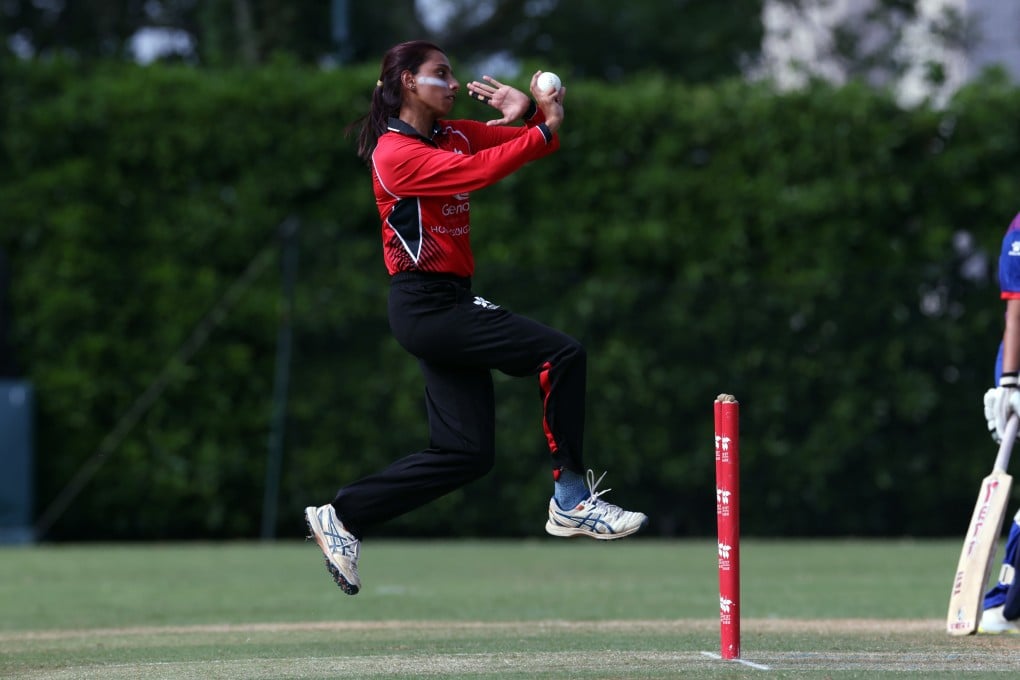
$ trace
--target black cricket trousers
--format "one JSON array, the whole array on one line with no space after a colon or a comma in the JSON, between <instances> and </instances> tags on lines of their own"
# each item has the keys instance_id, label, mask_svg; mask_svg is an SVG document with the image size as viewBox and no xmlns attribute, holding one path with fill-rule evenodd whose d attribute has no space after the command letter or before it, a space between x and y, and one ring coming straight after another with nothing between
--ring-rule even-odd
<instances>
[{"instance_id":1,"label":"black cricket trousers","mask_svg":"<svg viewBox=\"0 0 1020 680\"><path fill-rule=\"evenodd\" d=\"M517 377L538 376L542 411L542 424L551 455L552 469L563 468L583 474L582 452L586 387L586 353L582 345L570 336L495 305L471 292L471 279L427 273L398 273L391 278L388 309L391 330L399 343L418 359L425 379L430 446L398 460L382 470L341 488L332 503L347 529L360 538L364 529L405 513L487 474L495 462L495 411L492 369Z\"/></svg>"}]
</instances>

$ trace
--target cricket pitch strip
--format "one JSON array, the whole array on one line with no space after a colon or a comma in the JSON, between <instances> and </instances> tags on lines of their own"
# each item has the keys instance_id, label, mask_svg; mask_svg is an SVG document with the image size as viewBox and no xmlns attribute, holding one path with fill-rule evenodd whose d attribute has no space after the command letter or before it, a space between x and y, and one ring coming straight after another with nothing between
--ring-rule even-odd
<instances>
[{"instance_id":1,"label":"cricket pitch strip","mask_svg":"<svg viewBox=\"0 0 1020 680\"><path fill-rule=\"evenodd\" d=\"M463 621L330 621L153 626L13 632L0 633L0 647L9 661L21 657L23 661L5 669L12 677L40 679L123 678L254 678L567 677L657 678L754 677L772 675L814 677L816 672L919 674L1001 673L1020 670L1020 636L951 637L945 634L943 620L821 619L814 620L744 619L744 646L740 659L724 660L718 656L718 621L711 619L676 619L672 620L630 620L477 622ZM30 659L51 652L61 660L37 665ZM108 656L96 658L97 648ZM647 639L647 648L635 647Z\"/></svg>"}]
</instances>

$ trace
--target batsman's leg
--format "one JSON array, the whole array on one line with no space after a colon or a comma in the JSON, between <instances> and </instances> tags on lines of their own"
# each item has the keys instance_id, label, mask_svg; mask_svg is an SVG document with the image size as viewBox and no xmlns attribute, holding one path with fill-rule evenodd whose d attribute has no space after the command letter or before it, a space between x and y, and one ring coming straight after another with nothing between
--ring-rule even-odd
<instances>
[{"instance_id":1,"label":"batsman's leg","mask_svg":"<svg viewBox=\"0 0 1020 680\"><path fill-rule=\"evenodd\" d=\"M1011 525L1005 549L1005 554L997 582L986 594L984 600L984 609L977 632L987 634L1020 634L1020 585L1016 580L1016 572L1020 564L1020 512L1018 512Z\"/></svg>"}]
</instances>

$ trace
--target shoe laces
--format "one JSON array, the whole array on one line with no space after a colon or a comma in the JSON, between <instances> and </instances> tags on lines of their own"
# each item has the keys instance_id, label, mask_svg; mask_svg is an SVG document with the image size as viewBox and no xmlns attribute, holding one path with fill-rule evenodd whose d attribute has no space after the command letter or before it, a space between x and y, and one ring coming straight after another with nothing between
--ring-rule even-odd
<instances>
[{"instance_id":1,"label":"shoe laces","mask_svg":"<svg viewBox=\"0 0 1020 680\"><path fill-rule=\"evenodd\" d=\"M323 532L328 540L330 551L348 557L353 557L356 561L360 553L360 541L347 531L336 517L334 513L328 513L328 525L323 528Z\"/></svg>"},{"instance_id":2,"label":"shoe laces","mask_svg":"<svg viewBox=\"0 0 1020 680\"><path fill-rule=\"evenodd\" d=\"M593 470L589 469L586 476L586 481L589 489L590 497L584 502L591 505L591 509L604 515L618 517L625 511L620 507L602 500L601 496L612 490L610 487L603 490L596 491L599 484L605 476L607 472L603 472L596 480Z\"/></svg>"}]
</instances>

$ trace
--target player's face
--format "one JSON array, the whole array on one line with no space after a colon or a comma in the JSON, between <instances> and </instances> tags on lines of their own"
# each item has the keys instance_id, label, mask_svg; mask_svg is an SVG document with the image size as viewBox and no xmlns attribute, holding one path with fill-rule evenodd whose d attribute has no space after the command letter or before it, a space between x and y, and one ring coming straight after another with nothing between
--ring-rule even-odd
<instances>
[{"instance_id":1,"label":"player's face","mask_svg":"<svg viewBox=\"0 0 1020 680\"><path fill-rule=\"evenodd\" d=\"M432 51L414 76L414 92L420 101L437 117L446 116L452 109L460 84L453 75L452 69L447 58L442 52Z\"/></svg>"}]
</instances>

